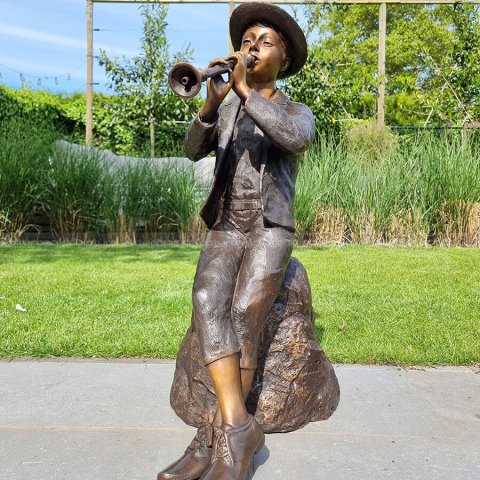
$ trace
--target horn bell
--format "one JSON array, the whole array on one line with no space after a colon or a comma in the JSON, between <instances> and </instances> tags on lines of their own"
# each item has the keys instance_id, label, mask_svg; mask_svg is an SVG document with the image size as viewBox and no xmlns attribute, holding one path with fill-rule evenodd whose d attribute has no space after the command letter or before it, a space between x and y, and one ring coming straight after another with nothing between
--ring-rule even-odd
<instances>
[{"instance_id":1,"label":"horn bell","mask_svg":"<svg viewBox=\"0 0 480 480\"><path fill-rule=\"evenodd\" d=\"M172 67L168 77L168 82L172 90L179 96L183 98L191 98L197 95L201 89L202 81L201 71L189 63L185 62L179 62Z\"/></svg>"}]
</instances>

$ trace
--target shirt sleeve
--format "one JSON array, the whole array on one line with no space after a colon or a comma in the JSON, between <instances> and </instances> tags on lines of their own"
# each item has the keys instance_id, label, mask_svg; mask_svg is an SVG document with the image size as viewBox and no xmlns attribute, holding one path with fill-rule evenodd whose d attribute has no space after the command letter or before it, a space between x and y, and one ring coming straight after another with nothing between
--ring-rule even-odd
<instances>
[{"instance_id":1,"label":"shirt sleeve","mask_svg":"<svg viewBox=\"0 0 480 480\"><path fill-rule=\"evenodd\" d=\"M212 122L208 123L201 120L199 114L197 114L190 124L185 137L185 149L187 157L195 162L205 157L217 147L217 128L219 115L218 112L216 117Z\"/></svg>"}]
</instances>

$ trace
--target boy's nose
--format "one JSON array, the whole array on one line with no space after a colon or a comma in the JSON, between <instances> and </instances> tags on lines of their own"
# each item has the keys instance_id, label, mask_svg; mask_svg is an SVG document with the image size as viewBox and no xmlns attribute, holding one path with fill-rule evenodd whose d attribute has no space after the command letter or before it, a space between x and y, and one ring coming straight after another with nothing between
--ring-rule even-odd
<instances>
[{"instance_id":1,"label":"boy's nose","mask_svg":"<svg viewBox=\"0 0 480 480\"><path fill-rule=\"evenodd\" d=\"M252 43L249 49L249 51L259 51L258 42L256 41Z\"/></svg>"}]
</instances>

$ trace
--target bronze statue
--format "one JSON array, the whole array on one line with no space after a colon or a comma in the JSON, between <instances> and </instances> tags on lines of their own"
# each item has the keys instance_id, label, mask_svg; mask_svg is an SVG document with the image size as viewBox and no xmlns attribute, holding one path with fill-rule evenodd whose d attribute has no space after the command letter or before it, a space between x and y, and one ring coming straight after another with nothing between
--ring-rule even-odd
<instances>
[{"instance_id":1,"label":"bronze statue","mask_svg":"<svg viewBox=\"0 0 480 480\"><path fill-rule=\"evenodd\" d=\"M185 144L187 156L195 162L215 150L216 158L213 186L200 214L209 229L199 261L193 287L193 327L197 336L203 361L211 378L216 396L217 405L215 417L201 426L182 458L159 473L157 480L244 480L251 471L254 455L264 445L264 433L254 417L248 413L245 404L258 363L260 337L270 311L279 292L291 254L294 234L293 206L298 159L314 139L315 125L313 116L308 106L290 101L276 86L276 80L293 75L301 69L307 58L307 44L302 30L288 13L275 5L259 3L244 3L234 10L230 19L230 34L235 53L227 58L214 60L208 67L222 66L229 71L228 82L216 75L208 80L206 101L188 129ZM183 85L189 85L189 79L183 73L178 77ZM223 104L231 89L237 96Z\"/></svg>"}]
</instances>

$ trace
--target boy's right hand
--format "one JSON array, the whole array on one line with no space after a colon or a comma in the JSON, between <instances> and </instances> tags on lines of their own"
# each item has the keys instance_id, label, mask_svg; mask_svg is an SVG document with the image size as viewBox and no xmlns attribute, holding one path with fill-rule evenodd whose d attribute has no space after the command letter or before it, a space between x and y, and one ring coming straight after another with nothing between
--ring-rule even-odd
<instances>
[{"instance_id":1,"label":"boy's right hand","mask_svg":"<svg viewBox=\"0 0 480 480\"><path fill-rule=\"evenodd\" d=\"M207 123L214 120L219 107L231 89L233 84L232 72L229 68L228 75L228 82L224 81L221 75L207 79L207 97L205 103L199 112L201 119ZM221 64L225 64L226 63L224 58L219 58L214 60L209 64L208 68Z\"/></svg>"}]
</instances>

